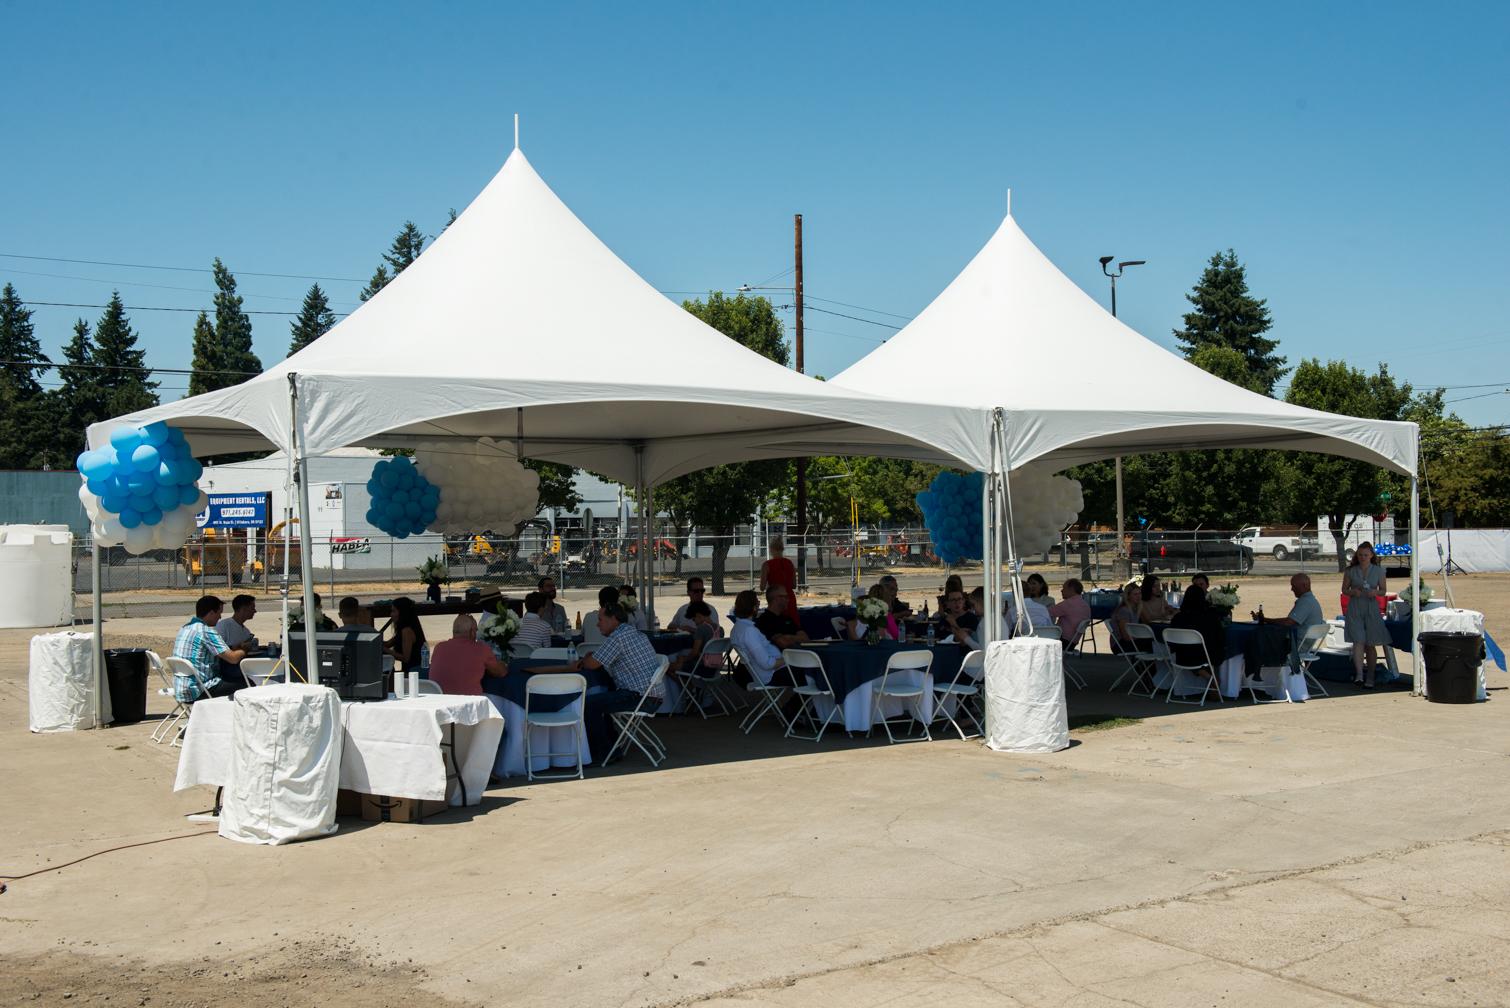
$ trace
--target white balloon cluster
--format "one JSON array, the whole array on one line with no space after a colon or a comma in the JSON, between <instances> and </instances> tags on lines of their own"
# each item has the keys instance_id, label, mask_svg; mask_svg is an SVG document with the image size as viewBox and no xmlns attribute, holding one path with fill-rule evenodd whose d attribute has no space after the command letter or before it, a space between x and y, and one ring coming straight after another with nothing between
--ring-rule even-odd
<instances>
[{"instance_id":1,"label":"white balloon cluster","mask_svg":"<svg viewBox=\"0 0 1510 1008\"><path fill-rule=\"evenodd\" d=\"M1084 504L1081 483L1060 475L1054 475L1047 467L1028 465L1011 473L1010 477L1014 537L1018 555L1043 552L1058 545L1065 526L1077 520Z\"/></svg>"},{"instance_id":2,"label":"white balloon cluster","mask_svg":"<svg viewBox=\"0 0 1510 1008\"><path fill-rule=\"evenodd\" d=\"M518 462L511 444L483 437L473 447L450 443L427 443L417 447L414 461L421 474L440 491L435 520L430 527L433 532L454 533L491 529L511 529L517 524L535 516L538 511L538 474Z\"/></svg>"}]
</instances>

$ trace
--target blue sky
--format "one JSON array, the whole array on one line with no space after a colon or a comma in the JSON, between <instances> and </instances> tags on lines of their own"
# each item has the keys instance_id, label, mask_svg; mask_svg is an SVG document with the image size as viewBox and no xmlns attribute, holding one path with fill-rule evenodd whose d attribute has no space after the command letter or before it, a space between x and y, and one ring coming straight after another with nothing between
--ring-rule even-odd
<instances>
[{"instance_id":1,"label":"blue sky","mask_svg":"<svg viewBox=\"0 0 1510 1008\"><path fill-rule=\"evenodd\" d=\"M1205 259L1230 245L1247 265L1253 292L1269 300L1284 354L1389 366L1417 386L1448 385L1460 416L1482 424L1510 421L1510 284L1506 283L1507 164L1510 160L1510 15L1504 5L1128 5L890 4L449 4L67 5L0 3L8 50L0 66L6 142L0 165L0 272L29 300L102 303L117 284L129 306L209 306L209 274L26 260L17 255L204 268L217 254L238 274L248 310L295 311L309 280L249 276L253 271L365 279L405 218L432 234L485 184L512 147L512 113L522 113L524 150L547 181L601 238L657 288L678 293L789 279L792 213L805 215L807 287L817 306L896 324L923 308L999 224L1010 185L1018 223L1073 280L1104 301L1098 256L1149 260L1118 288L1122 318L1166 346ZM890 331L881 326L810 312L808 371L834 375ZM132 312L153 366L187 367L192 314ZM288 317L254 315L256 349L267 364L287 352ZM36 308L43 344L56 355L75 317L98 309ZM339 309L354 306L360 283L323 282ZM166 375L164 396L179 396L186 379Z\"/></svg>"}]
</instances>

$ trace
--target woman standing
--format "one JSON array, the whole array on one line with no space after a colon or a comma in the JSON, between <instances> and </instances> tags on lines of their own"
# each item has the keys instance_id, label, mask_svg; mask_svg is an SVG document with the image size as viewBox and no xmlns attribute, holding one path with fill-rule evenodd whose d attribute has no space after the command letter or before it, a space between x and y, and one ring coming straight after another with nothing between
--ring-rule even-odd
<instances>
[{"instance_id":1,"label":"woman standing","mask_svg":"<svg viewBox=\"0 0 1510 1008\"><path fill-rule=\"evenodd\" d=\"M759 591L763 595L771 585L780 585L787 588L790 605L795 613L797 594L797 582L795 565L784 556L784 541L778 537L770 540L768 550L769 558L761 565L759 579Z\"/></svg>"},{"instance_id":2,"label":"woman standing","mask_svg":"<svg viewBox=\"0 0 1510 1008\"><path fill-rule=\"evenodd\" d=\"M1357 548L1342 581L1342 594L1347 600L1345 612L1345 640L1351 644L1355 669L1354 684L1367 689L1375 688L1376 645L1388 645L1390 638L1377 600L1388 594L1384 569L1374 563L1375 555L1371 543L1363 542Z\"/></svg>"}]
</instances>

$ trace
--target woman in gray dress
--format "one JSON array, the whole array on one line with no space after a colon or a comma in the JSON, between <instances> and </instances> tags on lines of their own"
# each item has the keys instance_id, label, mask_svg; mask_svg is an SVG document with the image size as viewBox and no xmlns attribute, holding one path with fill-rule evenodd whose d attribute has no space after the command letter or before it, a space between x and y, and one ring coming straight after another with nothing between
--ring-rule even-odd
<instances>
[{"instance_id":1,"label":"woman in gray dress","mask_svg":"<svg viewBox=\"0 0 1510 1008\"><path fill-rule=\"evenodd\" d=\"M1344 575L1341 592L1347 599L1345 618L1345 640L1351 644L1355 669L1354 683L1366 689L1373 689L1377 645L1388 645L1389 637L1378 602L1387 592L1385 571L1374 563L1375 555L1371 544L1365 541L1357 547L1352 560Z\"/></svg>"}]
</instances>

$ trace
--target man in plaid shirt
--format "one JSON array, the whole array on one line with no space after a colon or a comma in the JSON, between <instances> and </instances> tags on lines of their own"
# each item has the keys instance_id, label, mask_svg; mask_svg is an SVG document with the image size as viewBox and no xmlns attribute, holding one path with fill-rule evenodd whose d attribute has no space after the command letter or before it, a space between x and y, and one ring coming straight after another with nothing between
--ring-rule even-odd
<instances>
[{"instance_id":1,"label":"man in plaid shirt","mask_svg":"<svg viewBox=\"0 0 1510 1008\"><path fill-rule=\"evenodd\" d=\"M602 604L598 613L598 627L606 637L594 653L571 665L549 671L605 670L611 678L615 688L609 691L591 694L584 699L584 725L590 750L595 761L603 759L614 740L614 727L609 716L612 712L633 710L648 692L653 702L663 699L663 685L658 685L653 693L650 687L661 660L646 635L629 624L629 614L616 602ZM658 702L647 707L652 711L659 706Z\"/></svg>"},{"instance_id":2,"label":"man in plaid shirt","mask_svg":"<svg viewBox=\"0 0 1510 1008\"><path fill-rule=\"evenodd\" d=\"M196 668L205 685L206 696L231 696L240 685L227 682L219 678L217 660L238 666L246 654L245 650L230 649L214 627L221 618L223 603L216 596L206 595L196 601L196 616L180 629L175 639L173 655L187 661ZM174 675L175 696L180 702L190 703L202 698L199 686L191 676Z\"/></svg>"}]
</instances>

